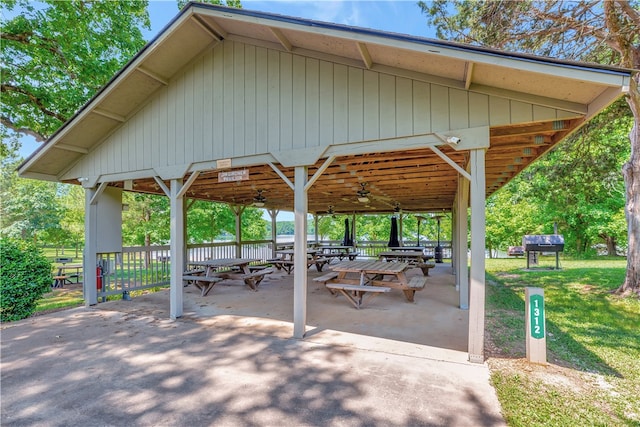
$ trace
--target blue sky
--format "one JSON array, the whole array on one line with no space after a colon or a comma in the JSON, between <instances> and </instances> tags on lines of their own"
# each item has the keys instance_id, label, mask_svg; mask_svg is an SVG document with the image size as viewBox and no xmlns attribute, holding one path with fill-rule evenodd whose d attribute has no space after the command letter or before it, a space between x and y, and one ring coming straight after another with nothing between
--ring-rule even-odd
<instances>
[{"instance_id":1,"label":"blue sky","mask_svg":"<svg viewBox=\"0 0 640 427\"><path fill-rule=\"evenodd\" d=\"M279 0L263 1L241 0L244 9L268 12L303 18L388 31L428 37L433 37L434 33L427 28L426 21L417 4L417 0L379 0L375 1L367 0L346 1L312 0ZM162 28L178 11L175 0L157 1L150 0L150 13L153 29L153 35L157 34Z\"/></svg>"},{"instance_id":2,"label":"blue sky","mask_svg":"<svg viewBox=\"0 0 640 427\"><path fill-rule=\"evenodd\" d=\"M434 31L427 27L426 20L417 5L417 0L406 1L400 0L382 0L374 1L368 0L342 1L308 0L281 0L261 1L241 0L244 9L268 12L303 18L361 27L426 37L435 37ZM176 0L149 0L149 11L152 29L144 35L149 40L157 35L171 20L179 12ZM25 158L35 151L39 145L32 137L21 138L22 146L19 154Z\"/></svg>"}]
</instances>

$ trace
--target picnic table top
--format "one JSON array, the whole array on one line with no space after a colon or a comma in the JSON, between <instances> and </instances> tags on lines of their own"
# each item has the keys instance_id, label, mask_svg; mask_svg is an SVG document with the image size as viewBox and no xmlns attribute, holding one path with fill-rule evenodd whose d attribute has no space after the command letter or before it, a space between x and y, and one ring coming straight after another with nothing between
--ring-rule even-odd
<instances>
[{"instance_id":1,"label":"picnic table top","mask_svg":"<svg viewBox=\"0 0 640 427\"><path fill-rule=\"evenodd\" d=\"M371 261L347 261L329 266L333 271L354 272L361 272L385 274L397 274L405 271L411 266L407 263L401 262Z\"/></svg>"},{"instance_id":2,"label":"picnic table top","mask_svg":"<svg viewBox=\"0 0 640 427\"><path fill-rule=\"evenodd\" d=\"M283 254L287 254L291 255L295 254L295 250L293 249L286 249L284 250L277 250L276 253ZM314 254L319 252L318 250L314 249L306 249L306 253L309 254Z\"/></svg>"},{"instance_id":3,"label":"picnic table top","mask_svg":"<svg viewBox=\"0 0 640 427\"><path fill-rule=\"evenodd\" d=\"M192 261L188 263L191 265L198 265L210 267L220 267L239 266L248 264L254 262L261 261L258 259L246 258L225 258L223 259L215 259L200 261Z\"/></svg>"},{"instance_id":4,"label":"picnic table top","mask_svg":"<svg viewBox=\"0 0 640 427\"><path fill-rule=\"evenodd\" d=\"M342 249L354 249L354 247L353 246L335 245L321 245L323 246L318 246L318 248L323 250L328 249L337 249L335 250Z\"/></svg>"}]
</instances>

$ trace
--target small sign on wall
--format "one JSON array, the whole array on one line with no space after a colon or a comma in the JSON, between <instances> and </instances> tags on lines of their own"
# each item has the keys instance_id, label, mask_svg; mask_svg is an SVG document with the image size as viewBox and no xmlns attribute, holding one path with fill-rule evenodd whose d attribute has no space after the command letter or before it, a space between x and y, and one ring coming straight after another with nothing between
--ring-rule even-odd
<instances>
[{"instance_id":1,"label":"small sign on wall","mask_svg":"<svg viewBox=\"0 0 640 427\"><path fill-rule=\"evenodd\" d=\"M219 169L223 169L230 168L232 164L231 159L220 159L216 161L216 168Z\"/></svg>"},{"instance_id":2,"label":"small sign on wall","mask_svg":"<svg viewBox=\"0 0 640 427\"><path fill-rule=\"evenodd\" d=\"M244 169L242 170L231 171L219 172L218 175L218 182L229 182L249 180L249 169Z\"/></svg>"}]
</instances>

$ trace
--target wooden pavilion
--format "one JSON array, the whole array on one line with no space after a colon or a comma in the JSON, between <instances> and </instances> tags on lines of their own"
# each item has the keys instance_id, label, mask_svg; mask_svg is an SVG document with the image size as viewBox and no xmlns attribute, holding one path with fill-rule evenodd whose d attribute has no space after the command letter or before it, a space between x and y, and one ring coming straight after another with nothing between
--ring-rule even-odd
<instances>
[{"instance_id":1,"label":"wooden pavilion","mask_svg":"<svg viewBox=\"0 0 640 427\"><path fill-rule=\"evenodd\" d=\"M296 262L301 263L294 271L294 337L303 338L306 331L306 213L325 212L331 204L337 213L391 213L397 204L406 212L453 212L454 264L461 308L469 310L469 360L483 362L485 271L485 198L627 91L630 77L630 70L556 60L404 35L227 7L190 3L134 58L19 168L20 176L82 185L86 192L85 272L94 270L98 254L122 248L120 209L122 190L166 195L171 201L171 264L178 266L185 264L184 206L186 197L250 206L259 189L266 198L265 208L294 210ZM183 310L181 268L171 269L170 317L179 318ZM85 275L86 304L97 303L95 277ZM220 171L248 174L248 181L220 181ZM471 262L468 270L467 209L471 207ZM368 204L358 202L357 193L365 184L370 193Z\"/></svg>"}]
</instances>

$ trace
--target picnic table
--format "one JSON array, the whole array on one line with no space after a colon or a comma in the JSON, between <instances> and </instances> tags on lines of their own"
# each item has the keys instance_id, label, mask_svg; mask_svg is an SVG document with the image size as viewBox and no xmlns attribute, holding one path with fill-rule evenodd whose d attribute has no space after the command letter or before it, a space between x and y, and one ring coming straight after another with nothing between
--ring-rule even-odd
<instances>
[{"instance_id":1,"label":"picnic table","mask_svg":"<svg viewBox=\"0 0 640 427\"><path fill-rule=\"evenodd\" d=\"M201 295L206 296L216 283L226 279L231 280L243 280L245 284L255 291L265 275L270 273L274 270L268 269L260 269L253 272L249 263L261 261L257 259L233 258L227 258L223 259L215 259L200 261L192 261L187 263L197 269L185 271L182 278L185 282L194 284L197 288L201 290Z\"/></svg>"},{"instance_id":2,"label":"picnic table","mask_svg":"<svg viewBox=\"0 0 640 427\"><path fill-rule=\"evenodd\" d=\"M407 251L424 252L424 247L420 246L404 246L394 247L390 246L389 249L391 251Z\"/></svg>"},{"instance_id":3,"label":"picnic table","mask_svg":"<svg viewBox=\"0 0 640 427\"><path fill-rule=\"evenodd\" d=\"M427 278L418 276L409 279L405 273L411 267L409 263L399 262L373 261L346 261L330 266L332 272L312 280L323 282L332 293L337 290L347 297L358 309L364 301L362 297L367 293L374 293L387 292L391 289L401 289L409 303L413 302L416 291L424 288Z\"/></svg>"},{"instance_id":4,"label":"picnic table","mask_svg":"<svg viewBox=\"0 0 640 427\"><path fill-rule=\"evenodd\" d=\"M358 252L353 252L353 246L331 245L318 246L318 250L322 251L322 256L329 259L329 263L333 259L337 258L341 261L346 258L350 260L354 260L359 254Z\"/></svg>"},{"instance_id":5,"label":"picnic table","mask_svg":"<svg viewBox=\"0 0 640 427\"><path fill-rule=\"evenodd\" d=\"M83 265L82 263L75 263L67 264L68 260L72 260L64 258L64 262L57 260L56 261L62 262L62 265L57 267L57 274L55 274L53 279L52 287L57 288L62 288L65 283L73 283L70 278L75 278L76 282L74 283L79 283L79 279ZM67 273L67 270L75 270L75 273Z\"/></svg>"},{"instance_id":6,"label":"picnic table","mask_svg":"<svg viewBox=\"0 0 640 427\"><path fill-rule=\"evenodd\" d=\"M414 267L421 268L423 275L427 276L429 269L435 267L435 263L428 261L434 257L430 255L425 255L422 251L410 250L395 250L391 251L385 251L378 254L379 259L394 262L398 261L407 263Z\"/></svg>"},{"instance_id":7,"label":"picnic table","mask_svg":"<svg viewBox=\"0 0 640 427\"><path fill-rule=\"evenodd\" d=\"M279 250L275 252L281 257L267 260L269 262L273 264L278 270L283 269L289 274L290 274L294 267L294 260L295 250L291 249L287 249L285 250ZM307 269L312 265L315 265L318 272L322 271L323 266L329 262L329 259L322 256L320 257L321 251L314 249L306 249L307 257Z\"/></svg>"}]
</instances>

